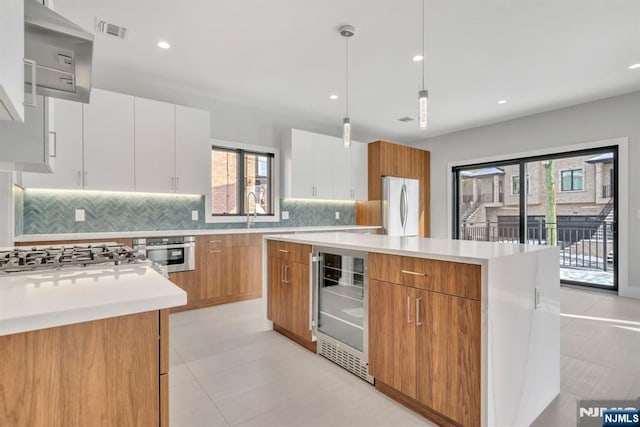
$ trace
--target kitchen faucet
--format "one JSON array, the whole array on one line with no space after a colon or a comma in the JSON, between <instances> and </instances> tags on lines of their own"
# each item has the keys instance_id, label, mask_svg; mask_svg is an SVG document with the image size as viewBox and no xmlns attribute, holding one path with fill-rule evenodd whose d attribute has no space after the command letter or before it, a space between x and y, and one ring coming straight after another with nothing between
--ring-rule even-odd
<instances>
[{"instance_id":1,"label":"kitchen faucet","mask_svg":"<svg viewBox=\"0 0 640 427\"><path fill-rule=\"evenodd\" d=\"M257 197L255 193L253 192L249 192L246 199L247 203L247 228L250 229L251 225L251 219L249 209L250 203L249 205L250 197L251 196L253 196L254 200L254 223L257 216L257 210L256 206L257 202Z\"/></svg>"}]
</instances>

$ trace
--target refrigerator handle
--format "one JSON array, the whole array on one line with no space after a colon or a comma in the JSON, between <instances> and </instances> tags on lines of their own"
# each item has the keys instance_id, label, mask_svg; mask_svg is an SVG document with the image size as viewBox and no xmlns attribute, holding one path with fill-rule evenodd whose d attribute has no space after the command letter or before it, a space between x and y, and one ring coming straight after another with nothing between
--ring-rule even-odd
<instances>
[{"instance_id":1,"label":"refrigerator handle","mask_svg":"<svg viewBox=\"0 0 640 427\"><path fill-rule=\"evenodd\" d=\"M400 215L401 223L403 230L406 228L407 214L407 203L406 186L404 183L401 188L400 197Z\"/></svg>"}]
</instances>

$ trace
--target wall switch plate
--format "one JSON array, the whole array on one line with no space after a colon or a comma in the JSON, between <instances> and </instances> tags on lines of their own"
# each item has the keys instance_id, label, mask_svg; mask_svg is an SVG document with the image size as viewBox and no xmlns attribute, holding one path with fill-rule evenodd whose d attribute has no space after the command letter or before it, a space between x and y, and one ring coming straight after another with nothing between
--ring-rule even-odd
<instances>
[{"instance_id":1,"label":"wall switch plate","mask_svg":"<svg viewBox=\"0 0 640 427\"><path fill-rule=\"evenodd\" d=\"M191 213L191 218L193 221L197 221L198 219L198 211L196 210L192 210Z\"/></svg>"},{"instance_id":2,"label":"wall switch plate","mask_svg":"<svg viewBox=\"0 0 640 427\"><path fill-rule=\"evenodd\" d=\"M81 221L85 221L85 210L83 209L76 209L75 212L75 221L79 222Z\"/></svg>"},{"instance_id":3,"label":"wall switch plate","mask_svg":"<svg viewBox=\"0 0 640 427\"><path fill-rule=\"evenodd\" d=\"M340 219L340 213L341 212L337 211L335 213L335 219L338 220Z\"/></svg>"},{"instance_id":4,"label":"wall switch plate","mask_svg":"<svg viewBox=\"0 0 640 427\"><path fill-rule=\"evenodd\" d=\"M281 214L281 218L284 220L288 220L289 218L289 212L287 211L282 211Z\"/></svg>"}]
</instances>

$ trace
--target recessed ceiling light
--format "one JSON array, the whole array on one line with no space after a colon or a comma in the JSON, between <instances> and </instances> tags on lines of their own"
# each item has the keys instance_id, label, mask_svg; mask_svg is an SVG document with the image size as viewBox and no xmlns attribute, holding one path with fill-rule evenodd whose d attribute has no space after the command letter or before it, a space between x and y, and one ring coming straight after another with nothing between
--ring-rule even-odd
<instances>
[{"instance_id":1,"label":"recessed ceiling light","mask_svg":"<svg viewBox=\"0 0 640 427\"><path fill-rule=\"evenodd\" d=\"M338 99L338 95L334 94L331 94L329 97L330 100L336 100Z\"/></svg>"},{"instance_id":2,"label":"recessed ceiling light","mask_svg":"<svg viewBox=\"0 0 640 427\"><path fill-rule=\"evenodd\" d=\"M507 102L507 100L503 99L501 101L500 99L497 103L500 105L508 103Z\"/></svg>"},{"instance_id":3,"label":"recessed ceiling light","mask_svg":"<svg viewBox=\"0 0 640 427\"><path fill-rule=\"evenodd\" d=\"M412 61L416 62L420 62L423 61L424 57L421 55L416 55L412 57Z\"/></svg>"},{"instance_id":4,"label":"recessed ceiling light","mask_svg":"<svg viewBox=\"0 0 640 427\"><path fill-rule=\"evenodd\" d=\"M632 69L636 69L640 68L640 63L636 63L631 65L627 68Z\"/></svg>"},{"instance_id":5,"label":"recessed ceiling light","mask_svg":"<svg viewBox=\"0 0 640 427\"><path fill-rule=\"evenodd\" d=\"M157 44L157 46L163 49L169 49L171 47L169 43L165 41L159 41Z\"/></svg>"}]
</instances>

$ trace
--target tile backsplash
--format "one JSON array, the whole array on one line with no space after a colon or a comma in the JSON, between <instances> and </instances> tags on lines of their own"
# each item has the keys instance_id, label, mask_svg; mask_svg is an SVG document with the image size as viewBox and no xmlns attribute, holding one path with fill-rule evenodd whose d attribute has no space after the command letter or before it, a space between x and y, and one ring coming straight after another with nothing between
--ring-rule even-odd
<instances>
[{"instance_id":1,"label":"tile backsplash","mask_svg":"<svg viewBox=\"0 0 640 427\"><path fill-rule=\"evenodd\" d=\"M14 193L16 209L15 235L27 234L82 233L93 232L138 231L242 228L247 225L244 221L233 223L205 223L204 196L76 191L23 189L18 188ZM289 219L277 222L255 223L255 228L340 225L355 225L355 202L345 201L326 201L283 199L280 202L280 210L289 212ZM83 209L85 213L85 221L75 221L75 209ZM199 219L195 222L191 218L192 210L197 210ZM335 219L335 212L340 212L340 220Z\"/></svg>"}]
</instances>

